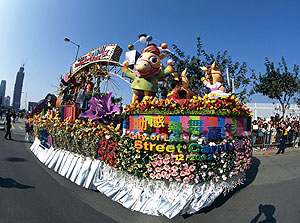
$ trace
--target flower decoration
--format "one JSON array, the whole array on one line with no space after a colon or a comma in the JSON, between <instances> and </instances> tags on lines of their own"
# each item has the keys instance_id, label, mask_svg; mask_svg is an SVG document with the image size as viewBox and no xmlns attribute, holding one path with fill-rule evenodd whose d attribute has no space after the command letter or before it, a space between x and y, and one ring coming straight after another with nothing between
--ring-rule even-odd
<instances>
[{"instance_id":1,"label":"flower decoration","mask_svg":"<svg viewBox=\"0 0 300 223\"><path fill-rule=\"evenodd\" d=\"M111 92L107 95L105 95L101 97L100 101L94 97L92 97L88 103L89 107L89 109L85 112L81 113L79 117L87 118L91 120L95 120L102 119L108 117L114 113L120 111L120 108L116 105L111 105L111 98L112 92Z\"/></svg>"},{"instance_id":2,"label":"flower decoration","mask_svg":"<svg viewBox=\"0 0 300 223\"><path fill-rule=\"evenodd\" d=\"M157 98L148 98L140 103L136 102L128 105L125 109L127 115L142 114L157 114L188 115L192 114L197 115L212 115L235 116L242 116L247 117L253 115L251 111L244 105L242 105L238 98L233 95L226 97L215 98L213 99L208 97L206 94L203 98L194 96L191 100L174 100L176 99L157 100Z\"/></svg>"}]
</instances>

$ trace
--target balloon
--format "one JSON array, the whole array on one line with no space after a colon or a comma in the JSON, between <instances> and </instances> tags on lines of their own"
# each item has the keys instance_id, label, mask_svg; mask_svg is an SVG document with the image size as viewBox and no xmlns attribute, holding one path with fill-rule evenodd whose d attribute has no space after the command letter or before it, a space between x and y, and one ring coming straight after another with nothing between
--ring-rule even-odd
<instances>
[{"instance_id":1,"label":"balloon","mask_svg":"<svg viewBox=\"0 0 300 223\"><path fill-rule=\"evenodd\" d=\"M168 47L169 46L165 43L162 43L161 46L162 49L167 49Z\"/></svg>"},{"instance_id":2,"label":"balloon","mask_svg":"<svg viewBox=\"0 0 300 223\"><path fill-rule=\"evenodd\" d=\"M150 137L151 136L147 133L143 133L143 136L146 136L147 141Z\"/></svg>"},{"instance_id":3,"label":"balloon","mask_svg":"<svg viewBox=\"0 0 300 223\"><path fill-rule=\"evenodd\" d=\"M197 141L199 139L199 135L197 134L192 134L190 138L191 141Z\"/></svg>"},{"instance_id":4,"label":"balloon","mask_svg":"<svg viewBox=\"0 0 300 223\"><path fill-rule=\"evenodd\" d=\"M139 39L139 40L141 43L145 43L146 41L146 37L145 36L141 36Z\"/></svg>"},{"instance_id":5,"label":"balloon","mask_svg":"<svg viewBox=\"0 0 300 223\"><path fill-rule=\"evenodd\" d=\"M153 39L152 36L148 35L146 38L147 41L151 41Z\"/></svg>"},{"instance_id":6,"label":"balloon","mask_svg":"<svg viewBox=\"0 0 300 223\"><path fill-rule=\"evenodd\" d=\"M129 44L128 47L129 50L133 50L134 49L134 45L133 44Z\"/></svg>"},{"instance_id":7,"label":"balloon","mask_svg":"<svg viewBox=\"0 0 300 223\"><path fill-rule=\"evenodd\" d=\"M175 62L171 59L170 58L167 62L168 65L172 66L174 63Z\"/></svg>"},{"instance_id":8,"label":"balloon","mask_svg":"<svg viewBox=\"0 0 300 223\"><path fill-rule=\"evenodd\" d=\"M190 140L189 139L189 135L187 133L183 133L179 136L181 137L186 141Z\"/></svg>"},{"instance_id":9,"label":"balloon","mask_svg":"<svg viewBox=\"0 0 300 223\"><path fill-rule=\"evenodd\" d=\"M152 138L152 136L155 137L159 134L155 132L156 133L152 133L151 136Z\"/></svg>"},{"instance_id":10,"label":"balloon","mask_svg":"<svg viewBox=\"0 0 300 223\"><path fill-rule=\"evenodd\" d=\"M171 140L169 141L178 141L179 135L178 133L173 133L171 134L169 139Z\"/></svg>"},{"instance_id":11,"label":"balloon","mask_svg":"<svg viewBox=\"0 0 300 223\"><path fill-rule=\"evenodd\" d=\"M168 139L168 134L164 133L161 133L160 136L160 140L163 141L164 141L165 138Z\"/></svg>"}]
</instances>

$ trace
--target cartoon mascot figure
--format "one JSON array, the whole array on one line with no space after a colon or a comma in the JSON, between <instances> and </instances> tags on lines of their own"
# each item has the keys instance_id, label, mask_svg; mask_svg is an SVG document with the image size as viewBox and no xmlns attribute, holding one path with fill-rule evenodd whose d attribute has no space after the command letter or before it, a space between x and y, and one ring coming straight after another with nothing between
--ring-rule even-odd
<instances>
[{"instance_id":1,"label":"cartoon mascot figure","mask_svg":"<svg viewBox=\"0 0 300 223\"><path fill-rule=\"evenodd\" d=\"M160 49L154 44L150 44L143 50L141 55L138 59L135 64L135 72L128 68L128 63L126 60L123 64L122 71L125 75L127 77L133 80L131 87L133 92L132 103L137 102L135 101L141 102L142 100L155 95L158 90L158 81L163 81L167 76L171 74L174 70L171 66L172 62L169 62L167 68L164 68L161 62L167 55L161 54L162 49Z\"/></svg>"}]
</instances>

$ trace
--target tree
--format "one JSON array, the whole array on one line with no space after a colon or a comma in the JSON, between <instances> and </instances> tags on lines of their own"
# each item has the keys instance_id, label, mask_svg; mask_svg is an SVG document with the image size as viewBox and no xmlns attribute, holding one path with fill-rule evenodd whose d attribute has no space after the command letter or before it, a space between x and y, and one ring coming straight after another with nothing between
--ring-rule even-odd
<instances>
[{"instance_id":1,"label":"tree","mask_svg":"<svg viewBox=\"0 0 300 223\"><path fill-rule=\"evenodd\" d=\"M298 76L299 72L299 66L295 64L294 67L293 72L289 72L284 57L283 57L277 68L275 68L274 63L267 58L265 63L266 71L265 75L259 74L258 81L255 85L255 91L264 95L271 99L275 99L279 101L281 107L283 119L284 118L285 112L289 105L291 98L296 94L300 87L300 81Z\"/></svg>"},{"instance_id":2,"label":"tree","mask_svg":"<svg viewBox=\"0 0 300 223\"><path fill-rule=\"evenodd\" d=\"M254 94L253 87L254 87L252 79L254 75L254 70L247 68L246 62L241 63L233 60L228 54L227 50L223 52L220 51L216 54L208 53L203 49L200 37L198 37L197 40L196 52L196 56L186 56L185 54L177 45L173 44L172 46L176 54L169 54L169 58L171 58L174 62L173 66L176 72L181 72L187 67L187 76L189 80L191 90L200 90L200 96L210 92L203 84L200 79L204 76L204 71L202 71L200 67L210 65L215 61L223 75L224 79L224 86L227 90L228 93L230 90L227 83L226 71L228 67L230 78L234 78L235 88L235 93L243 102L247 102L250 97ZM173 79L168 79L168 86L170 86L170 81ZM248 75L246 74L251 73Z\"/></svg>"}]
</instances>

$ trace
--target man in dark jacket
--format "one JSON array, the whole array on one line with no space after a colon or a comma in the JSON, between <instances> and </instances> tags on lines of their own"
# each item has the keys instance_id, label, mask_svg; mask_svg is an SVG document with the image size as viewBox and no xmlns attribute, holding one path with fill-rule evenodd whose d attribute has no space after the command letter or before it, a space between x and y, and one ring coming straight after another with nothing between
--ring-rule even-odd
<instances>
[{"instance_id":1,"label":"man in dark jacket","mask_svg":"<svg viewBox=\"0 0 300 223\"><path fill-rule=\"evenodd\" d=\"M6 130L5 139L7 139L12 140L11 135L11 129L12 125L11 124L11 119L12 115L9 111L6 116ZM7 138L8 137L10 138Z\"/></svg>"},{"instance_id":2,"label":"man in dark jacket","mask_svg":"<svg viewBox=\"0 0 300 223\"><path fill-rule=\"evenodd\" d=\"M287 134L287 129L285 123L282 123L280 129L281 136L280 139L280 144L279 149L276 154L277 155L281 153L284 154L285 150L285 143L287 138L288 132Z\"/></svg>"}]
</instances>

